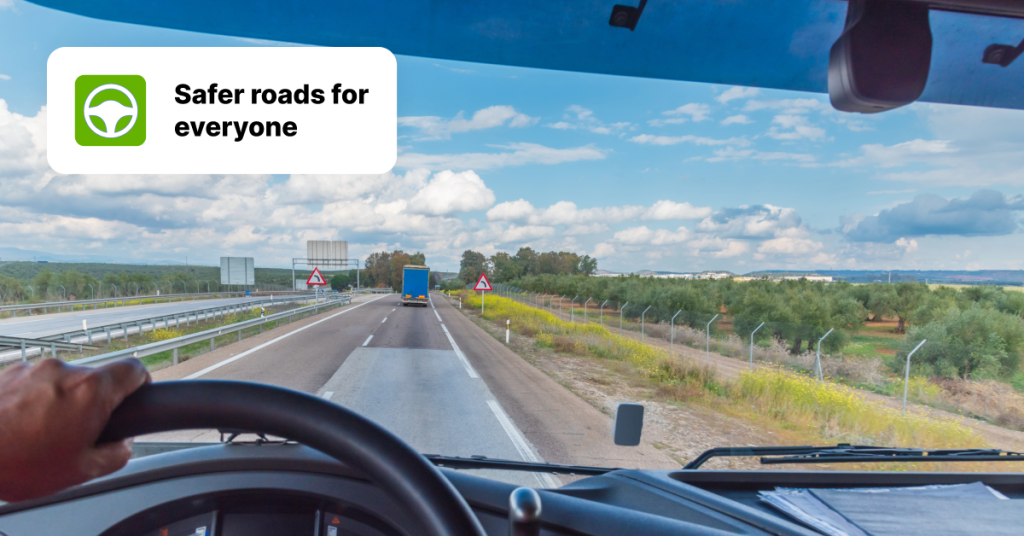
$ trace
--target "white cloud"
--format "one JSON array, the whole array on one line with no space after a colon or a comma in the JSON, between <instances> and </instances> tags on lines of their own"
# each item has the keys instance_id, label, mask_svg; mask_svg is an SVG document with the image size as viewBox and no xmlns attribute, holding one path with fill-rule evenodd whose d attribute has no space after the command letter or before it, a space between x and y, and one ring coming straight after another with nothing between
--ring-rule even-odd
<instances>
[{"instance_id":1,"label":"white cloud","mask_svg":"<svg viewBox=\"0 0 1024 536\"><path fill-rule=\"evenodd\" d=\"M842 167L860 165L873 165L881 167L895 167L917 162L932 162L935 156L957 152L957 148L952 146L950 140L932 140L917 139L888 146L880 144L861 145L862 155L857 157L837 162L833 165Z\"/></svg>"},{"instance_id":2,"label":"white cloud","mask_svg":"<svg viewBox=\"0 0 1024 536\"><path fill-rule=\"evenodd\" d=\"M824 139L826 132L823 128L812 125L805 116L801 115L784 114L775 116L772 121L776 126L772 126L767 133L768 136L780 140L792 140L807 139L813 141Z\"/></svg>"},{"instance_id":3,"label":"white cloud","mask_svg":"<svg viewBox=\"0 0 1024 536\"><path fill-rule=\"evenodd\" d=\"M564 230L563 234L571 236L596 234L608 231L609 227L602 223L593 223L589 224L578 224L570 226Z\"/></svg>"},{"instance_id":4,"label":"white cloud","mask_svg":"<svg viewBox=\"0 0 1024 536\"><path fill-rule=\"evenodd\" d=\"M913 252L918 250L918 242L914 239L898 238L894 244L898 247L903 248L907 252Z\"/></svg>"},{"instance_id":5,"label":"white cloud","mask_svg":"<svg viewBox=\"0 0 1024 536\"><path fill-rule=\"evenodd\" d=\"M0 80L11 80L11 76L1 73L0 74ZM3 3L4 2L0 1L0 7L3 7Z\"/></svg>"},{"instance_id":6,"label":"white cloud","mask_svg":"<svg viewBox=\"0 0 1024 536\"><path fill-rule=\"evenodd\" d=\"M816 252L823 248L823 244L806 238L790 237L779 237L761 242L757 249L758 253L773 255L771 254L792 255L805 255Z\"/></svg>"},{"instance_id":7,"label":"white cloud","mask_svg":"<svg viewBox=\"0 0 1024 536\"><path fill-rule=\"evenodd\" d=\"M573 225L572 232L565 231L569 234L587 234L598 232L593 224L605 225L630 220L690 220L704 218L712 214L711 207L697 207L687 202L679 203L669 200L661 200L648 207L629 205L579 209L575 203L568 201L561 201L543 209L536 208L529 202L523 199L498 203L487 212L488 221L517 221L540 225Z\"/></svg>"},{"instance_id":8,"label":"white cloud","mask_svg":"<svg viewBox=\"0 0 1024 536\"><path fill-rule=\"evenodd\" d=\"M714 99L723 104L735 99L748 98L753 97L761 93L760 92L759 88L735 86L728 89Z\"/></svg>"},{"instance_id":9,"label":"white cloud","mask_svg":"<svg viewBox=\"0 0 1024 536\"><path fill-rule=\"evenodd\" d=\"M673 117L688 116L692 121L697 122L709 119L710 108L707 104L699 103L689 103L675 109L662 112L663 115Z\"/></svg>"},{"instance_id":10,"label":"white cloud","mask_svg":"<svg viewBox=\"0 0 1024 536\"><path fill-rule=\"evenodd\" d=\"M408 212L415 214L425 214L437 216L484 209L494 204L495 198L493 191L486 187L483 180L472 170L455 173L449 170L445 170L435 174L426 186L420 190L408 201Z\"/></svg>"},{"instance_id":11,"label":"white cloud","mask_svg":"<svg viewBox=\"0 0 1024 536\"><path fill-rule=\"evenodd\" d=\"M712 214L712 207L696 207L687 202L679 203L669 200L660 200L655 203L643 214L642 219L647 220L689 220L706 218Z\"/></svg>"},{"instance_id":12,"label":"white cloud","mask_svg":"<svg viewBox=\"0 0 1024 536\"><path fill-rule=\"evenodd\" d=\"M697 229L703 232L722 236L740 238L760 238L805 235L806 231L800 217L795 209L764 204L760 205L723 209L703 220L697 225Z\"/></svg>"},{"instance_id":13,"label":"white cloud","mask_svg":"<svg viewBox=\"0 0 1024 536\"><path fill-rule=\"evenodd\" d=\"M629 245L647 244L657 246L684 243L690 236L690 231L685 227L680 227L675 231L671 231L664 229L651 230L645 226L639 226L626 229L615 233L613 237L616 241Z\"/></svg>"},{"instance_id":14,"label":"white cloud","mask_svg":"<svg viewBox=\"0 0 1024 536\"><path fill-rule=\"evenodd\" d=\"M713 151L714 156L708 157L699 157L706 161L714 163L716 162L744 160L748 159L762 161L790 161L805 164L809 164L815 161L814 157L810 154L778 152L765 152L748 149L737 149L733 147L727 147L722 149L717 149Z\"/></svg>"},{"instance_id":15,"label":"white cloud","mask_svg":"<svg viewBox=\"0 0 1024 536\"><path fill-rule=\"evenodd\" d=\"M424 168L433 170L454 169L465 169L484 170L502 167L532 164L544 164L548 165L585 160L603 160L607 151L591 145L564 149L556 149L533 143L512 143L504 145L494 145L490 147L507 150L502 152L487 153L438 154L400 153L396 167L402 168Z\"/></svg>"},{"instance_id":16,"label":"white cloud","mask_svg":"<svg viewBox=\"0 0 1024 536\"><path fill-rule=\"evenodd\" d=\"M701 146L729 145L742 146L747 146L751 144L748 139L740 138L716 139L691 135L675 136L658 136L645 134L632 137L629 141L636 143L665 146L683 143L691 143Z\"/></svg>"},{"instance_id":17,"label":"white cloud","mask_svg":"<svg viewBox=\"0 0 1024 536\"><path fill-rule=\"evenodd\" d=\"M732 239L724 239L716 237L709 237L705 236L690 241L687 245L691 250L691 254L695 256L699 256L703 253L707 253L716 258L729 258L741 255L749 251L749 246L745 241Z\"/></svg>"},{"instance_id":18,"label":"white cloud","mask_svg":"<svg viewBox=\"0 0 1024 536\"><path fill-rule=\"evenodd\" d=\"M615 254L616 252L614 246L606 242L602 242L597 244L596 243L592 256L599 259L606 258Z\"/></svg>"},{"instance_id":19,"label":"white cloud","mask_svg":"<svg viewBox=\"0 0 1024 536\"><path fill-rule=\"evenodd\" d=\"M580 129L587 130L593 133L602 134L609 134L631 128L632 123L626 122L618 122L606 124L596 118L592 110L590 110L579 105L572 105L567 108L562 121L543 125L547 127L560 130L571 130Z\"/></svg>"},{"instance_id":20,"label":"white cloud","mask_svg":"<svg viewBox=\"0 0 1024 536\"><path fill-rule=\"evenodd\" d=\"M524 127L531 125L537 122L540 118L534 118L518 112L511 106L492 106L476 111L470 119L465 119L461 111L451 120L433 116L420 116L398 117L398 125L419 129L421 133L421 139L450 139L451 134L498 127L506 125L511 128Z\"/></svg>"},{"instance_id":21,"label":"white cloud","mask_svg":"<svg viewBox=\"0 0 1024 536\"><path fill-rule=\"evenodd\" d=\"M739 114L737 115L730 116L721 121L721 125L740 124L749 124L754 122L745 115Z\"/></svg>"}]
</instances>

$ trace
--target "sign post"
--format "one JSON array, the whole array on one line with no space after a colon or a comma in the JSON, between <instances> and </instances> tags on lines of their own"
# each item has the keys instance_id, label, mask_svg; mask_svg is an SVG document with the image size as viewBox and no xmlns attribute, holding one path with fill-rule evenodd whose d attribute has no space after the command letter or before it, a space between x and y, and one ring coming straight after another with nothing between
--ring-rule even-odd
<instances>
[{"instance_id":1,"label":"sign post","mask_svg":"<svg viewBox=\"0 0 1024 536\"><path fill-rule=\"evenodd\" d=\"M484 311L485 292L493 290L493 288L489 282L484 272L481 272L480 276L475 286L474 285L474 290L481 292L482 299L481 300L481 315Z\"/></svg>"}]
</instances>

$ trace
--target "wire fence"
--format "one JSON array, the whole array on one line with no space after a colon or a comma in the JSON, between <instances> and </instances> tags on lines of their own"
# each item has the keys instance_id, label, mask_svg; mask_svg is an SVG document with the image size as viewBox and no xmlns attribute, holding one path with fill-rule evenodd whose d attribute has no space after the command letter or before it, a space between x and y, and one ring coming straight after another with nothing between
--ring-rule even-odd
<instances>
[{"instance_id":1,"label":"wire fence","mask_svg":"<svg viewBox=\"0 0 1024 536\"><path fill-rule=\"evenodd\" d=\"M625 335L637 335L644 340L650 338L668 342L670 347L682 345L733 358L746 358L752 367L755 362L769 362L812 371L817 376L842 376L856 381L877 382L885 375L884 364L877 360L844 360L839 352L850 340L850 334L841 326L816 326L773 320L729 315L722 309L715 311L692 311L666 308L650 304L623 302L611 299L601 300L585 296L558 295L527 291L507 285L495 285L495 292L502 296L545 310L563 320L598 324Z\"/></svg>"}]
</instances>

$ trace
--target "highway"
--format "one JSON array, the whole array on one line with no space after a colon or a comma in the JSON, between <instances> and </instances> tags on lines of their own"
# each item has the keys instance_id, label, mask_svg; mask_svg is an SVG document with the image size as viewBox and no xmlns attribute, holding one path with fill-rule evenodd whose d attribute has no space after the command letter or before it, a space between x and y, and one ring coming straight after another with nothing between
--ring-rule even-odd
<instances>
[{"instance_id":1,"label":"highway","mask_svg":"<svg viewBox=\"0 0 1024 536\"><path fill-rule=\"evenodd\" d=\"M354 410L385 426L423 453L462 456L482 455L504 459L624 467L679 467L648 444L634 448L614 446L611 439L611 419L554 381L489 335L436 294L430 307L402 307L396 295L358 297L355 304L276 329L153 373L154 381L181 379L232 379L272 384L314 394ZM563 482L553 475L494 471L482 471L492 477L523 485L552 487ZM216 431L187 431L148 436L138 441L218 441Z\"/></svg>"},{"instance_id":2,"label":"highway","mask_svg":"<svg viewBox=\"0 0 1024 536\"><path fill-rule=\"evenodd\" d=\"M191 311L246 303L266 299L269 295L246 298L233 298L187 301L92 309L81 311L30 316L24 315L0 320L0 336L6 336L26 338L37 338L82 329L82 320L86 320L90 328L122 322L131 322L156 316L179 314Z\"/></svg>"}]
</instances>

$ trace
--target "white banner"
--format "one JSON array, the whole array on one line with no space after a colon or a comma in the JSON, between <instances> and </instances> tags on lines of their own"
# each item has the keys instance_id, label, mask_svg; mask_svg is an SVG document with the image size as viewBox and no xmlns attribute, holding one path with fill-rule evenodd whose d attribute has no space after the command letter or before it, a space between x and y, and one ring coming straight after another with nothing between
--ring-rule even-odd
<instances>
[{"instance_id":1,"label":"white banner","mask_svg":"<svg viewBox=\"0 0 1024 536\"><path fill-rule=\"evenodd\" d=\"M390 51L382 48L61 48L51 53L47 68L47 152L50 165L57 172L71 174L375 174L388 172L397 160L397 63Z\"/></svg>"}]
</instances>

